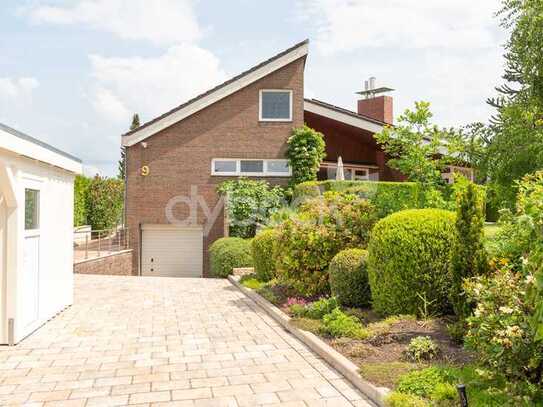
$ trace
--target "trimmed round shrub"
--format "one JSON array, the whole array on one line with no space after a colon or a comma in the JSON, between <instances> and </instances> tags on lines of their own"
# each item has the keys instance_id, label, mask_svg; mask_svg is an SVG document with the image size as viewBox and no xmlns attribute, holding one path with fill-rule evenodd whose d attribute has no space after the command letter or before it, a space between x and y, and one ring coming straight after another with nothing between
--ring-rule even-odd
<instances>
[{"instance_id":1,"label":"trimmed round shrub","mask_svg":"<svg viewBox=\"0 0 543 407\"><path fill-rule=\"evenodd\" d=\"M367 266L367 251L362 249L348 249L340 252L331 260L329 267L329 278L332 295L335 296L341 305L349 307L360 307L369 305L371 296L368 279Z\"/></svg>"},{"instance_id":2,"label":"trimmed round shrub","mask_svg":"<svg viewBox=\"0 0 543 407\"><path fill-rule=\"evenodd\" d=\"M229 275L233 273L233 268L244 267L253 267L253 262L251 250L251 240L234 237L225 237L217 240L209 247L210 257L211 274L216 277L226 278Z\"/></svg>"},{"instance_id":3,"label":"trimmed round shrub","mask_svg":"<svg viewBox=\"0 0 543 407\"><path fill-rule=\"evenodd\" d=\"M274 278L275 270L275 262L273 256L273 248L274 242L277 238L277 234L274 229L265 229L260 232L253 238L251 243L253 260L254 260L254 267L256 276L259 281L266 282Z\"/></svg>"},{"instance_id":4,"label":"trimmed round shrub","mask_svg":"<svg viewBox=\"0 0 543 407\"><path fill-rule=\"evenodd\" d=\"M406 314L414 314L425 316L448 313L451 309L448 299L448 292L452 284L452 279L449 269L451 248L455 238L455 213L438 209L414 209L395 213L379 221L373 228L368 249L368 271L373 307L378 312L385 315Z\"/></svg>"}]
</instances>

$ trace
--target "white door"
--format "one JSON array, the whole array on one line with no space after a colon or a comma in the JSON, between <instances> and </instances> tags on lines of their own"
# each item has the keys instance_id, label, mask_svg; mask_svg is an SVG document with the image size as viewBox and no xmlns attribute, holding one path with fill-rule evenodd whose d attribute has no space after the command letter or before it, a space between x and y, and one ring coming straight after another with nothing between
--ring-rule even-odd
<instances>
[{"instance_id":1,"label":"white door","mask_svg":"<svg viewBox=\"0 0 543 407\"><path fill-rule=\"evenodd\" d=\"M6 275L5 265L7 260L5 252L6 240L6 217L5 200L4 196L0 193L0 344L7 343L7 320L5 312L6 306L6 291L5 287Z\"/></svg>"},{"instance_id":2,"label":"white door","mask_svg":"<svg viewBox=\"0 0 543 407\"><path fill-rule=\"evenodd\" d=\"M27 328L37 321L39 316L39 250L40 236L27 236L24 240L24 245L23 249L24 253L22 287L22 324L23 328Z\"/></svg>"},{"instance_id":3,"label":"white door","mask_svg":"<svg viewBox=\"0 0 543 407\"><path fill-rule=\"evenodd\" d=\"M25 228L23 252L22 283L22 311L21 320L23 329L31 327L38 320L39 314L39 279L40 269L39 265L40 251L40 191L36 189L25 189Z\"/></svg>"},{"instance_id":4,"label":"white door","mask_svg":"<svg viewBox=\"0 0 543 407\"><path fill-rule=\"evenodd\" d=\"M147 276L180 277L202 277L203 261L203 232L201 228L186 228L169 225L144 225L142 228L142 250L141 265L142 275Z\"/></svg>"}]
</instances>

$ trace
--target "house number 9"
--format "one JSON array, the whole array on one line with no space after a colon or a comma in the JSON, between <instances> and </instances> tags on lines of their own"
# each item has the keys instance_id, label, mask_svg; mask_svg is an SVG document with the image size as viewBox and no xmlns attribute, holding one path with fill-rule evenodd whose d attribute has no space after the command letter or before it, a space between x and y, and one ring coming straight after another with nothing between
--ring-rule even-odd
<instances>
[{"instance_id":1,"label":"house number 9","mask_svg":"<svg viewBox=\"0 0 543 407\"><path fill-rule=\"evenodd\" d=\"M141 167L141 175L144 176L148 176L150 172L150 170L148 166L146 165Z\"/></svg>"}]
</instances>

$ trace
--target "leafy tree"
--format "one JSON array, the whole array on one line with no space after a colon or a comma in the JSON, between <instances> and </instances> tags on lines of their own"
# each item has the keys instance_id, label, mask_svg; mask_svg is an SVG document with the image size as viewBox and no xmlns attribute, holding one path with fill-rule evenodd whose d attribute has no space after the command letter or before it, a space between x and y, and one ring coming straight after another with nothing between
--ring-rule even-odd
<instances>
[{"instance_id":1,"label":"leafy tree","mask_svg":"<svg viewBox=\"0 0 543 407\"><path fill-rule=\"evenodd\" d=\"M489 175L492 183L496 185L497 195L512 209L516 192L516 182L525 175L543 167L543 53L540 48L543 41L543 3L539 0L503 0L503 7L499 13L502 27L510 31L510 37L506 44L504 81L502 85L496 88L498 96L488 100L488 103L497 108L497 114L492 121L494 136L489 146Z\"/></svg>"},{"instance_id":2,"label":"leafy tree","mask_svg":"<svg viewBox=\"0 0 543 407\"><path fill-rule=\"evenodd\" d=\"M126 153L125 148L121 146L121 157L118 163L118 178L120 179L124 179L125 177L125 173ZM132 121L129 129L130 131L134 130L139 127L140 127L140 120L139 116L136 112L132 117Z\"/></svg>"},{"instance_id":3,"label":"leafy tree","mask_svg":"<svg viewBox=\"0 0 543 407\"><path fill-rule=\"evenodd\" d=\"M119 179L102 177L97 174L90 182L88 186L86 203L87 221L91 225L93 230L100 230L113 228L120 222L122 214L123 206L124 185L123 181Z\"/></svg>"},{"instance_id":4,"label":"leafy tree","mask_svg":"<svg viewBox=\"0 0 543 407\"><path fill-rule=\"evenodd\" d=\"M74 226L82 226L87 224L87 209L86 205L88 188L91 181L91 179L82 175L77 175L74 182Z\"/></svg>"},{"instance_id":5,"label":"leafy tree","mask_svg":"<svg viewBox=\"0 0 543 407\"><path fill-rule=\"evenodd\" d=\"M415 103L415 110L408 109L399 117L397 126L387 126L379 133L373 134L376 141L391 158L387 162L388 166L399 171L408 177L410 181L418 182L426 186L433 187L443 185L444 182L441 175L446 165L454 161L451 151L447 148L453 130L439 129L437 125L431 123L432 114L430 110L430 103L421 101ZM454 140L458 143L461 139L457 138Z\"/></svg>"},{"instance_id":6,"label":"leafy tree","mask_svg":"<svg viewBox=\"0 0 543 407\"><path fill-rule=\"evenodd\" d=\"M325 157L325 147L324 136L320 133L305 125L303 127L294 129L288 141L287 157L292 171L292 175L290 183L292 187L302 182L316 180L320 165Z\"/></svg>"},{"instance_id":7,"label":"leafy tree","mask_svg":"<svg viewBox=\"0 0 543 407\"><path fill-rule=\"evenodd\" d=\"M449 298L456 314L462 319L468 316L471 310L464 295L462 286L464 279L484 274L488 268L488 261L486 252L483 244L484 240L485 201L484 192L482 188L462 177L457 177L455 181L456 193L456 219L455 224L456 236L451 253L450 271L452 278L452 284L449 294Z\"/></svg>"},{"instance_id":8,"label":"leafy tree","mask_svg":"<svg viewBox=\"0 0 543 407\"><path fill-rule=\"evenodd\" d=\"M284 194L282 189L278 186L271 187L267 182L251 180L244 178L226 181L219 185L217 190L220 194L225 196L227 200L226 205L230 226L230 236L248 238L254 236L258 227L266 223L270 215L281 206Z\"/></svg>"}]
</instances>

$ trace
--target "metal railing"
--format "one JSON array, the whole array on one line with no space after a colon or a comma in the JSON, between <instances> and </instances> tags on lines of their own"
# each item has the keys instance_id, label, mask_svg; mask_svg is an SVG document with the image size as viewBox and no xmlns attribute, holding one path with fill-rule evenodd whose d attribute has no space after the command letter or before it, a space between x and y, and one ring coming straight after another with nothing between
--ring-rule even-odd
<instances>
[{"instance_id":1,"label":"metal railing","mask_svg":"<svg viewBox=\"0 0 543 407\"><path fill-rule=\"evenodd\" d=\"M129 228L119 227L110 229L98 230L93 230L89 227L83 227L74 231L74 262L78 262L86 260L105 256L128 249L129 247Z\"/></svg>"}]
</instances>

